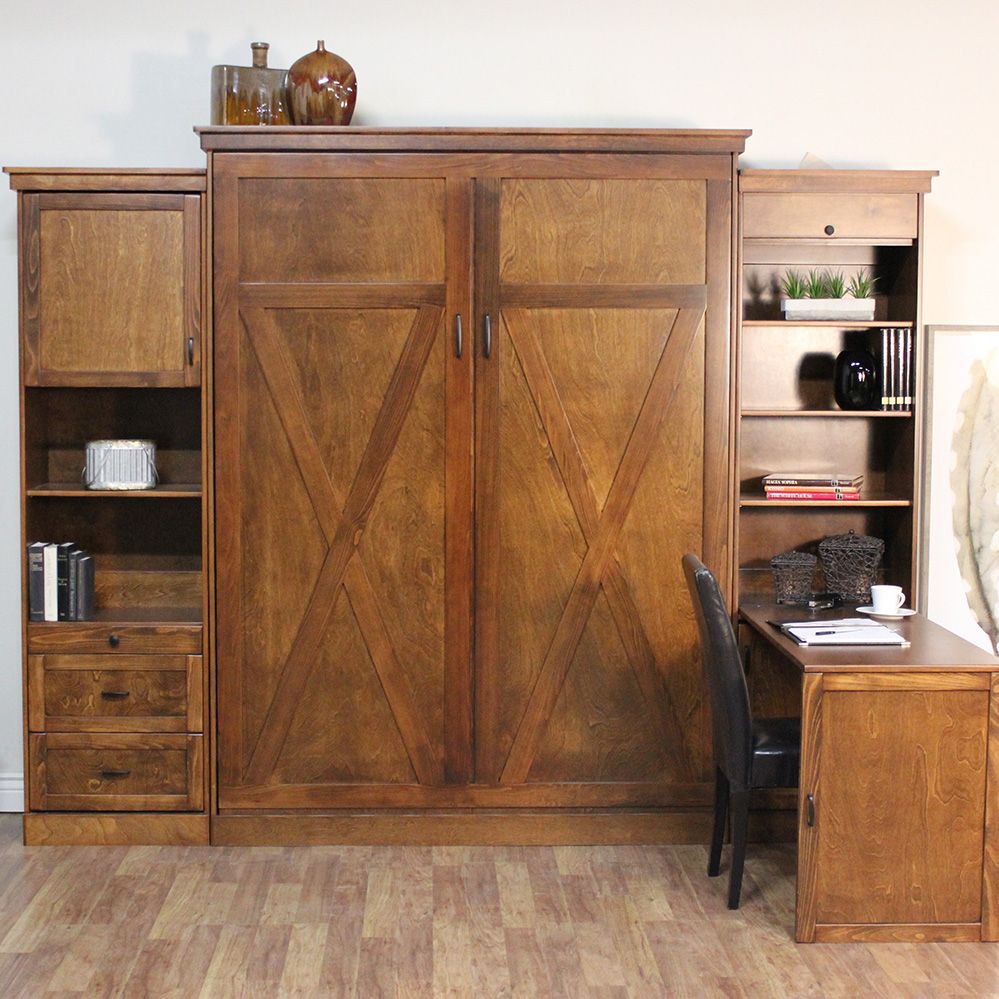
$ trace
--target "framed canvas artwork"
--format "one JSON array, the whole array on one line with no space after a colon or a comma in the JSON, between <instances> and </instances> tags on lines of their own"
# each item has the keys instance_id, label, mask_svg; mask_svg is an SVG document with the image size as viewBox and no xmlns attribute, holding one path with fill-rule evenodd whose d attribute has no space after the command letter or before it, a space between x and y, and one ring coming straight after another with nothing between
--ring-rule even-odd
<instances>
[{"instance_id":1,"label":"framed canvas artwork","mask_svg":"<svg viewBox=\"0 0 999 999\"><path fill-rule=\"evenodd\" d=\"M923 488L921 520L921 610L938 623L993 652L999 647L999 326L954 326L932 325L926 327Z\"/></svg>"}]
</instances>

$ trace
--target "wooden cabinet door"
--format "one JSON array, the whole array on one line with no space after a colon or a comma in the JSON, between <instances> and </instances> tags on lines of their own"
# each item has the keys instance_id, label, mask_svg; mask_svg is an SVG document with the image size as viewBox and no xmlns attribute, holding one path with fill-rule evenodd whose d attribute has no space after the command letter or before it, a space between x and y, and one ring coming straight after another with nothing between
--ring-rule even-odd
<instances>
[{"instance_id":1,"label":"wooden cabinet door","mask_svg":"<svg viewBox=\"0 0 999 999\"><path fill-rule=\"evenodd\" d=\"M360 156L232 156L215 160L216 322L217 640L220 806L296 808L419 804L436 784L468 780L470 674L471 363L468 349L458 349L456 316L468 313L471 202L469 180L449 178L431 157L401 156L390 163Z\"/></svg>"},{"instance_id":2,"label":"wooden cabinet door","mask_svg":"<svg viewBox=\"0 0 999 999\"><path fill-rule=\"evenodd\" d=\"M196 194L97 193L25 194L22 212L22 312L25 385L190 386L200 383L201 245L200 196Z\"/></svg>"},{"instance_id":3,"label":"wooden cabinet door","mask_svg":"<svg viewBox=\"0 0 999 999\"><path fill-rule=\"evenodd\" d=\"M727 354L731 252L731 161L726 157L535 156L501 164L477 181L477 307L482 319L476 361L476 777L481 783L535 787L537 804L690 804L708 774L706 717L696 629L680 568L683 553L694 550L719 569L727 564Z\"/></svg>"},{"instance_id":4,"label":"wooden cabinet door","mask_svg":"<svg viewBox=\"0 0 999 999\"><path fill-rule=\"evenodd\" d=\"M874 930L889 940L892 926L905 927L908 940L922 926L927 939L979 939L982 916L983 856L990 703L990 674L822 674L806 676L804 691L797 933L799 941L861 939Z\"/></svg>"}]
</instances>

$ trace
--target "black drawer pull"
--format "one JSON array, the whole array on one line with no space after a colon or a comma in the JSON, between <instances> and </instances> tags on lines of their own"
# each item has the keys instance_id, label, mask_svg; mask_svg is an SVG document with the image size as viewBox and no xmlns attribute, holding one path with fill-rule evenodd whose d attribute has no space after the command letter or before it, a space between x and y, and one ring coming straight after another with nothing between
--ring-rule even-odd
<instances>
[{"instance_id":1,"label":"black drawer pull","mask_svg":"<svg viewBox=\"0 0 999 999\"><path fill-rule=\"evenodd\" d=\"M806 795L806 825L812 828L815 824L815 805L813 795L810 793Z\"/></svg>"},{"instance_id":2,"label":"black drawer pull","mask_svg":"<svg viewBox=\"0 0 999 999\"><path fill-rule=\"evenodd\" d=\"M189 337L187 341L187 359L189 367L194 365L194 344L195 342L193 337Z\"/></svg>"},{"instance_id":3,"label":"black drawer pull","mask_svg":"<svg viewBox=\"0 0 999 999\"><path fill-rule=\"evenodd\" d=\"M108 640L109 645L113 648L117 648L120 643L120 639L118 635L114 633L109 635Z\"/></svg>"},{"instance_id":4,"label":"black drawer pull","mask_svg":"<svg viewBox=\"0 0 999 999\"><path fill-rule=\"evenodd\" d=\"M102 779L120 779L129 777L131 773L131 770L118 770L102 769L98 772Z\"/></svg>"},{"instance_id":5,"label":"black drawer pull","mask_svg":"<svg viewBox=\"0 0 999 999\"><path fill-rule=\"evenodd\" d=\"M827 224L824 228L825 234L831 236L835 233L835 227L831 224Z\"/></svg>"},{"instance_id":6,"label":"black drawer pull","mask_svg":"<svg viewBox=\"0 0 999 999\"><path fill-rule=\"evenodd\" d=\"M105 700L121 700L130 696L130 692L126 690L101 690L101 698Z\"/></svg>"}]
</instances>

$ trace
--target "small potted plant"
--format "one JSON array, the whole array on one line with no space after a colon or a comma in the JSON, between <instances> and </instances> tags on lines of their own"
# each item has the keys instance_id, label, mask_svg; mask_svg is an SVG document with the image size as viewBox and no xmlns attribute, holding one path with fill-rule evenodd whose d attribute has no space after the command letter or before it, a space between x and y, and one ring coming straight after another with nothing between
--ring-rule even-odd
<instances>
[{"instance_id":1,"label":"small potted plant","mask_svg":"<svg viewBox=\"0 0 999 999\"><path fill-rule=\"evenodd\" d=\"M865 269L855 273L851 279L848 290L858 308L863 307L865 314L862 318L871 321L874 317L875 309L874 286L878 280Z\"/></svg>"},{"instance_id":2,"label":"small potted plant","mask_svg":"<svg viewBox=\"0 0 999 999\"><path fill-rule=\"evenodd\" d=\"M875 302L872 296L875 279L865 270L853 275L848 285L842 272L829 270L821 271L813 269L804 276L793 270L785 273L781 281L781 288L785 297L781 298L781 309L786 320L837 320L841 321L860 320L867 321L873 319Z\"/></svg>"}]
</instances>

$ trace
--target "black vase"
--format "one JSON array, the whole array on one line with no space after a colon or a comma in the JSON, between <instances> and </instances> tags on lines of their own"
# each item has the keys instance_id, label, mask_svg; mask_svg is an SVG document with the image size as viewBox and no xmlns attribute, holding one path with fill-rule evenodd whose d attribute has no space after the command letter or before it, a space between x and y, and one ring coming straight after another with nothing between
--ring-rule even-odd
<instances>
[{"instance_id":1,"label":"black vase","mask_svg":"<svg viewBox=\"0 0 999 999\"><path fill-rule=\"evenodd\" d=\"M881 388L879 382L877 362L871 353L862 349L848 349L841 352L836 359L834 371L834 396L837 403L843 410L875 410L881 408Z\"/></svg>"}]
</instances>

